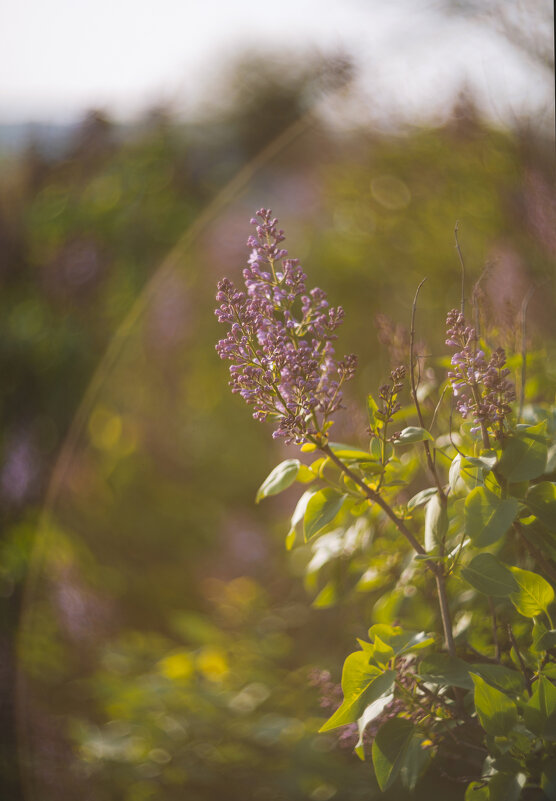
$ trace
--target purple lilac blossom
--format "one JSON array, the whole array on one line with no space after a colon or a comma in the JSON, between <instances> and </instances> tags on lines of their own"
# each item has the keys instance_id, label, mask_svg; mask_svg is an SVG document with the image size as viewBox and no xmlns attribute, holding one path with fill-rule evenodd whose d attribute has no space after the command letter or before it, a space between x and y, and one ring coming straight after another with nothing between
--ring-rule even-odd
<instances>
[{"instance_id":1,"label":"purple lilac blossom","mask_svg":"<svg viewBox=\"0 0 556 801\"><path fill-rule=\"evenodd\" d=\"M478 348L476 330L467 324L462 313L452 309L447 316L446 344L457 349L451 360L453 368L448 374L456 401L456 408L465 419L471 413L478 429L483 426L491 428L497 437L502 436L504 419L511 414L510 403L515 400L515 388L507 378L511 371L505 367L506 357L504 349L498 347L487 361L484 351Z\"/></svg>"},{"instance_id":2,"label":"purple lilac blossom","mask_svg":"<svg viewBox=\"0 0 556 801\"><path fill-rule=\"evenodd\" d=\"M321 432L324 424L333 413L341 408L343 383L354 375L357 358L351 354L338 363L334 358L333 339L343 317L343 308L330 307L325 293L317 288L307 291L305 286L306 278L297 260L287 258L288 254L280 245L285 238L270 210L261 209L251 221L257 233L246 240L252 252L243 273L245 291L238 290L227 277L219 282L216 298L220 305L215 312L219 321L230 326L227 336L218 342L216 349L221 358L231 359L230 375L232 392L240 394L254 409L253 416L260 421L269 418L279 422L273 437L284 437L286 442L301 443Z\"/></svg>"}]
</instances>

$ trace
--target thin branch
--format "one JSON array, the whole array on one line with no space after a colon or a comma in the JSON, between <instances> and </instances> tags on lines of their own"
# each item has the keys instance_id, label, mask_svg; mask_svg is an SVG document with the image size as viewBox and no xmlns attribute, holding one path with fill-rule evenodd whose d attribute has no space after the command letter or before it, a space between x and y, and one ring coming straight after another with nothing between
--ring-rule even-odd
<instances>
[{"instance_id":1,"label":"thin branch","mask_svg":"<svg viewBox=\"0 0 556 801\"><path fill-rule=\"evenodd\" d=\"M486 264L481 274L473 286L472 294L473 314L473 326L475 329L479 341L481 337L480 325L479 302L478 298L480 285L490 269L490 265Z\"/></svg>"},{"instance_id":2,"label":"thin branch","mask_svg":"<svg viewBox=\"0 0 556 801\"><path fill-rule=\"evenodd\" d=\"M415 378L415 363L414 354L415 332L415 320L418 297L421 288L427 279L424 277L418 286L415 295L412 306L409 354L409 367L411 387L411 392L421 428L425 428L424 420L417 394L417 390ZM448 502L440 481L431 453L429 442L424 439L423 444L429 469L437 488L440 501L444 506Z\"/></svg>"},{"instance_id":3,"label":"thin branch","mask_svg":"<svg viewBox=\"0 0 556 801\"><path fill-rule=\"evenodd\" d=\"M515 651L525 680L526 686L529 696L533 695L532 694L531 683L530 677L525 664L517 643L514 636L513 631L510 624L507 624L507 630L508 634L511 644Z\"/></svg>"},{"instance_id":4,"label":"thin branch","mask_svg":"<svg viewBox=\"0 0 556 801\"><path fill-rule=\"evenodd\" d=\"M527 366L527 351L526 332L527 312L529 303L537 289L544 285L546 281L530 288L524 297L521 306L521 357L522 361L521 368L521 378L520 395L518 419L521 420L523 411L525 395L526 374Z\"/></svg>"},{"instance_id":5,"label":"thin branch","mask_svg":"<svg viewBox=\"0 0 556 801\"><path fill-rule=\"evenodd\" d=\"M489 606L492 622L492 627L493 639L495 651L495 656L496 662L500 662L500 645L498 637L497 624L497 620L495 608L494 603L492 596L488 596L488 600Z\"/></svg>"},{"instance_id":6,"label":"thin branch","mask_svg":"<svg viewBox=\"0 0 556 801\"><path fill-rule=\"evenodd\" d=\"M345 464L332 450L329 445L320 445L315 441L316 445L361 489L370 501L377 504L386 514L419 555L425 555L426 551L405 524L403 520L397 516L388 503L377 493L366 485L364 481ZM451 619L446 589L445 578L442 564L427 561L427 566L434 573L445 640L448 651L451 656L457 656L453 636Z\"/></svg>"},{"instance_id":7,"label":"thin branch","mask_svg":"<svg viewBox=\"0 0 556 801\"><path fill-rule=\"evenodd\" d=\"M461 314L465 317L465 265L461 249L459 243L458 239L459 221L456 221L454 230L455 246L459 258L461 269Z\"/></svg>"},{"instance_id":8,"label":"thin branch","mask_svg":"<svg viewBox=\"0 0 556 801\"><path fill-rule=\"evenodd\" d=\"M398 529L409 542L418 554L425 555L427 552L407 527L402 519L398 517L386 501L376 492L366 485L364 481L345 464L332 450L329 445L317 446L362 490L369 500L378 505L383 510Z\"/></svg>"},{"instance_id":9,"label":"thin branch","mask_svg":"<svg viewBox=\"0 0 556 801\"><path fill-rule=\"evenodd\" d=\"M433 416L429 428L429 430L433 428L434 424L436 421L436 417L437 415L445 394L449 387L446 385L443 390L434 411Z\"/></svg>"}]
</instances>

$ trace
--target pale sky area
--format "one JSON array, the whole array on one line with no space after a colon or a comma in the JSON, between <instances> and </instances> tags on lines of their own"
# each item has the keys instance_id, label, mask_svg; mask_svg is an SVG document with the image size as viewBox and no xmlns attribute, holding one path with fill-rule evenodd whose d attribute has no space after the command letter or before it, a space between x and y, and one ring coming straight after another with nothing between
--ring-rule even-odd
<instances>
[{"instance_id":1,"label":"pale sky area","mask_svg":"<svg viewBox=\"0 0 556 801\"><path fill-rule=\"evenodd\" d=\"M393 112L412 119L426 113L439 113L453 103L454 93L466 83L490 116L502 120L521 113L542 110L552 119L553 95L548 73L496 31L496 21L479 18L472 9L496 7L495 0L391 0L282 0L279 4L246 0L118 0L13 0L4 4L0 34L0 122L73 120L92 107L103 108L119 120L131 117L162 101L185 113L214 95L219 76L233 57L247 51L269 52L305 50L352 53L360 71L357 115L372 107L374 115ZM551 0L528 0L551 19ZM449 7L458 6L459 13L446 13Z\"/></svg>"}]
</instances>

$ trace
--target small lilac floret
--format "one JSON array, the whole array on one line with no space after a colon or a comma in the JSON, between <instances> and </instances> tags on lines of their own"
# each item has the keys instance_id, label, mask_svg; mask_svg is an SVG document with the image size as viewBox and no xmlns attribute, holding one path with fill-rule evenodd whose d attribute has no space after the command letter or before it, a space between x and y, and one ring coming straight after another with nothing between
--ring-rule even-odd
<instances>
[{"instance_id":1,"label":"small lilac floret","mask_svg":"<svg viewBox=\"0 0 556 801\"><path fill-rule=\"evenodd\" d=\"M320 432L327 419L342 406L342 384L354 375L357 358L351 354L338 363L334 358L332 342L336 337L335 332L343 320L343 309L330 307L325 293L319 287L306 291L306 277L297 260L287 258L287 250L277 247L285 238L270 210L260 209L251 221L257 232L246 240L251 253L243 273L246 292L238 292L232 282L226 278L219 282L216 298L220 306L215 311L218 321L230 326L227 336L218 342L216 349L221 358L231 360L230 375L232 392L241 394L247 403L254 406L253 416L258 420L273 419L278 425L272 436L299 443Z\"/></svg>"}]
</instances>

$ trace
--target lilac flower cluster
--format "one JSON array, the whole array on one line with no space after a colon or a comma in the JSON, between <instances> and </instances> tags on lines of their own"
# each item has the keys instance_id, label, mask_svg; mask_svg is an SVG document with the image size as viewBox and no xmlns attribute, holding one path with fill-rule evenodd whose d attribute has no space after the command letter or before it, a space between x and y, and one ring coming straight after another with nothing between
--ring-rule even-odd
<instances>
[{"instance_id":1,"label":"lilac flower cluster","mask_svg":"<svg viewBox=\"0 0 556 801\"><path fill-rule=\"evenodd\" d=\"M285 237L268 210L262 208L250 222L256 226L256 235L250 236L246 243L252 250L247 266L243 273L246 291L238 290L229 279L220 280L216 299L221 305L215 310L219 321L230 326L227 336L218 342L216 349L221 358L231 360L230 375L232 392L239 393L254 409L253 415L257 420L273 419L279 422L273 436L300 443L321 433L328 418L341 407L343 383L354 375L357 358L352 355L339 362L335 360L332 342L343 317L342 307L329 307L325 293L316 287L307 293L305 286L306 277L297 260L287 258L287 251L279 246Z\"/></svg>"},{"instance_id":2,"label":"lilac flower cluster","mask_svg":"<svg viewBox=\"0 0 556 801\"><path fill-rule=\"evenodd\" d=\"M477 426L485 432L491 429L497 438L502 436L504 419L511 414L511 402L515 400L515 389L512 383L507 380L510 370L505 367L506 360L505 351L498 347L487 361L484 351L478 348L476 330L466 324L463 314L454 309L447 315L447 345L457 348L451 359L453 368L448 374L456 400L456 408L465 419L470 412Z\"/></svg>"}]
</instances>

